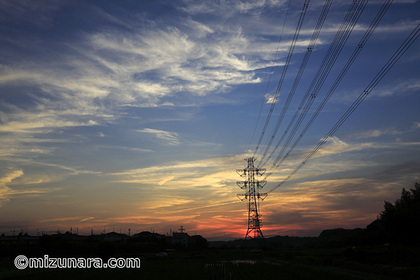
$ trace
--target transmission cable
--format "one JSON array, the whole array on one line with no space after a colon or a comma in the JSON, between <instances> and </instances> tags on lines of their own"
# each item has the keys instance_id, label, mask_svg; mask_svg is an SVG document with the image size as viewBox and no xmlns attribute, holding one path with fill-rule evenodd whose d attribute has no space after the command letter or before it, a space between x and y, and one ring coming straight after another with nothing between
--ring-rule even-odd
<instances>
[{"instance_id":1,"label":"transmission cable","mask_svg":"<svg viewBox=\"0 0 420 280\"><path fill-rule=\"evenodd\" d=\"M269 122L280 92L281 87L286 73L293 53L296 44L302 25L307 10L309 5L310 0L305 0L304 4L301 11L297 27L296 28L285 64L283 67L283 71L274 96L271 105L269 113L267 117L264 125L263 130L258 141L256 148L254 152L254 157L258 150L260 145L263 138Z\"/></svg>"},{"instance_id":2,"label":"transmission cable","mask_svg":"<svg viewBox=\"0 0 420 280\"><path fill-rule=\"evenodd\" d=\"M272 189L268 193L272 192L283 185L285 183L297 172L305 165L307 161L313 157L325 144L329 139L343 124L357 108L366 98L370 93L381 81L386 75L393 67L420 35L420 25L419 23L387 62L376 75L368 85L348 109L330 130L320 141L317 145L295 169L281 182Z\"/></svg>"},{"instance_id":3,"label":"transmission cable","mask_svg":"<svg viewBox=\"0 0 420 280\"><path fill-rule=\"evenodd\" d=\"M286 113L292 100L297 88L304 71L306 67L321 30L327 16L333 0L326 0L313 33L309 44L308 45L307 50L302 61L299 69L293 84L286 101L284 106L280 114L274 130L272 135L267 145L260 161L259 168L265 164L261 164L264 160L267 153L276 135Z\"/></svg>"},{"instance_id":4,"label":"transmission cable","mask_svg":"<svg viewBox=\"0 0 420 280\"><path fill-rule=\"evenodd\" d=\"M350 57L343 68L330 89L308 122L286 154L281 159L279 158L276 159L276 167L278 168L290 154L291 152L297 145L318 116L340 83L365 45L390 6L394 0L386 0L383 4L370 25L366 31Z\"/></svg>"},{"instance_id":5,"label":"transmission cable","mask_svg":"<svg viewBox=\"0 0 420 280\"><path fill-rule=\"evenodd\" d=\"M275 152L290 129L297 117L299 117L288 137L279 154L270 169L275 168L276 166L276 161L283 156L284 152L288 146L298 130L321 88L329 74L348 39L354 27L361 15L368 1L362 0L361 2L353 1L331 44L317 72L303 98L302 101L289 124L285 132L271 153L269 159ZM305 102L305 105L302 112L302 107Z\"/></svg>"},{"instance_id":6,"label":"transmission cable","mask_svg":"<svg viewBox=\"0 0 420 280\"><path fill-rule=\"evenodd\" d=\"M289 0L288 6L286 12L280 36L278 42L276 51L273 62L274 60L276 62L282 40L283 35L285 26L290 8L291 0ZM253 140L258 126L259 120L265 103L264 99L261 104L258 116L253 132L250 143L248 149L249 150L250 150ZM264 95L265 96L267 95L271 80L274 70L274 65L273 65L270 71L270 73Z\"/></svg>"}]
</instances>

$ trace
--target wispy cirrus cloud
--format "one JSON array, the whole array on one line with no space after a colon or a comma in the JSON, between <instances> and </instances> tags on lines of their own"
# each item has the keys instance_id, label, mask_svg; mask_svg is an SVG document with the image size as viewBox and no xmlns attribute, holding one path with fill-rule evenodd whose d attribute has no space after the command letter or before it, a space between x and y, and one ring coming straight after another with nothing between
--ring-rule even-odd
<instances>
[{"instance_id":1,"label":"wispy cirrus cloud","mask_svg":"<svg viewBox=\"0 0 420 280\"><path fill-rule=\"evenodd\" d=\"M209 2L200 2L188 0L183 0L184 5L179 7L178 8L190 14L219 14L223 17L228 18L232 17L234 14L243 13L250 13L254 15L259 15L262 9L268 7L272 8L276 7L280 7L284 6L287 1L281 0L256 0L244 2L240 1L231 1Z\"/></svg>"},{"instance_id":2,"label":"wispy cirrus cloud","mask_svg":"<svg viewBox=\"0 0 420 280\"><path fill-rule=\"evenodd\" d=\"M11 170L5 173L0 179L0 207L2 206L2 202L7 201L13 196L24 195L37 195L44 194L50 192L55 191L59 188L50 188L40 187L36 188L27 186L23 188L21 187L18 189L13 189L9 186L14 183L13 182L20 178L21 178L25 175L22 169L17 170ZM29 184L34 185L42 183L42 180L34 182L30 181L31 182L24 182L27 180L23 180L24 184Z\"/></svg>"},{"instance_id":3,"label":"wispy cirrus cloud","mask_svg":"<svg viewBox=\"0 0 420 280\"><path fill-rule=\"evenodd\" d=\"M84 31L63 43L60 38L52 39L54 43L46 44L34 39L30 51L39 55L15 60L5 59L0 67L0 86L15 89L20 99L26 99L25 106L16 103L15 97L4 95L3 105L7 112L1 115L0 131L21 138L23 134L50 134L61 129L70 129L76 127L95 126L112 122L125 114L125 106L140 107L182 106L190 100L177 98L175 102L169 98L178 96L200 96L217 94L240 85L260 83L263 79L255 72L260 69L281 65L266 58L270 57L273 50L272 42L259 40L246 34L238 24L227 29L219 23L202 21L190 18L186 21L179 21L178 25L169 27L161 24L159 20L154 21L147 29L142 26L134 32L129 28L131 20L128 16L124 31L120 30L121 22L115 28L116 18L98 8L90 7L95 16L101 19L102 24L111 24L103 31ZM12 53L16 50L16 46L27 46L18 39L10 35L3 37ZM165 139L172 145L177 145L176 134L158 134L161 139ZM30 9L28 4L15 6L15 11ZM30 91L20 89L23 87L31 87Z\"/></svg>"},{"instance_id":4,"label":"wispy cirrus cloud","mask_svg":"<svg viewBox=\"0 0 420 280\"><path fill-rule=\"evenodd\" d=\"M361 139L376 138L383 136L407 135L409 133L414 132L419 129L420 129L420 126L418 122L414 122L411 126L402 128L388 127L369 130L356 133L351 137L353 137L357 139ZM400 144L402 144L406 141L401 141L401 139L399 139Z\"/></svg>"},{"instance_id":5,"label":"wispy cirrus cloud","mask_svg":"<svg viewBox=\"0 0 420 280\"><path fill-rule=\"evenodd\" d=\"M23 171L21 170L14 170L5 175L1 178L0 179L0 202L5 201L3 200L8 200L9 196L13 193L13 191L8 185L14 180L24 175ZM0 205L1 207L1 203Z\"/></svg>"},{"instance_id":6,"label":"wispy cirrus cloud","mask_svg":"<svg viewBox=\"0 0 420 280\"><path fill-rule=\"evenodd\" d=\"M143 128L145 129L138 130L138 132L143 133L150 134L157 138L158 139L163 140L166 145L174 146L175 145L179 145L180 143L179 137L178 133L174 132L167 131L149 128Z\"/></svg>"}]
</instances>

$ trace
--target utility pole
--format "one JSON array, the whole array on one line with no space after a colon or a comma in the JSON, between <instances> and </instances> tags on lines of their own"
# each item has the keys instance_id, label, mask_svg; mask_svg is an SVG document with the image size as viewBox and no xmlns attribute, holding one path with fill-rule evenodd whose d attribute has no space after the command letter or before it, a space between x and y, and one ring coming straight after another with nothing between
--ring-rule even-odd
<instances>
[{"instance_id":1,"label":"utility pole","mask_svg":"<svg viewBox=\"0 0 420 280\"><path fill-rule=\"evenodd\" d=\"M267 193L260 193L259 190L263 188L267 182L265 181L260 181L256 180L256 176L261 176L267 171L263 168L254 168L254 162L257 158L252 157L244 160L247 161L247 167L243 169L237 169L237 173L242 177L247 177L247 180L243 181L238 181L237 185L242 189L247 191L243 194L237 194L238 198L242 201L248 200L248 228L244 239L251 238L264 238L261 229L261 214L259 214L259 203L267 197ZM253 231L253 237L251 234Z\"/></svg>"}]
</instances>

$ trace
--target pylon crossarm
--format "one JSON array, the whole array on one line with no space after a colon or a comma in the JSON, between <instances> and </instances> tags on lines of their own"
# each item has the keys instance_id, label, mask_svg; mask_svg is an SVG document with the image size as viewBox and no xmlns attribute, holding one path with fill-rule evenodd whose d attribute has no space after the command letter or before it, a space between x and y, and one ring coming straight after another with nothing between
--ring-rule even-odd
<instances>
[{"instance_id":1,"label":"pylon crossarm","mask_svg":"<svg viewBox=\"0 0 420 280\"><path fill-rule=\"evenodd\" d=\"M258 193L258 198L262 200L262 201L269 195L266 193L260 193L259 195Z\"/></svg>"},{"instance_id":2,"label":"pylon crossarm","mask_svg":"<svg viewBox=\"0 0 420 280\"><path fill-rule=\"evenodd\" d=\"M243 176L246 174L246 169L237 169L236 171L238 175L242 177Z\"/></svg>"},{"instance_id":3,"label":"pylon crossarm","mask_svg":"<svg viewBox=\"0 0 420 280\"><path fill-rule=\"evenodd\" d=\"M264 173L266 172L266 169L264 168L257 168L256 171L257 174L261 176L265 174Z\"/></svg>"},{"instance_id":4,"label":"pylon crossarm","mask_svg":"<svg viewBox=\"0 0 420 280\"><path fill-rule=\"evenodd\" d=\"M257 181L257 184L258 188L262 189L267 183L267 181Z\"/></svg>"},{"instance_id":5,"label":"pylon crossarm","mask_svg":"<svg viewBox=\"0 0 420 280\"><path fill-rule=\"evenodd\" d=\"M247 187L247 183L249 182L245 181L237 181L236 184L242 189L246 189Z\"/></svg>"},{"instance_id":6,"label":"pylon crossarm","mask_svg":"<svg viewBox=\"0 0 420 280\"><path fill-rule=\"evenodd\" d=\"M237 194L237 197L242 201L244 201L246 199L246 195L244 194Z\"/></svg>"}]
</instances>

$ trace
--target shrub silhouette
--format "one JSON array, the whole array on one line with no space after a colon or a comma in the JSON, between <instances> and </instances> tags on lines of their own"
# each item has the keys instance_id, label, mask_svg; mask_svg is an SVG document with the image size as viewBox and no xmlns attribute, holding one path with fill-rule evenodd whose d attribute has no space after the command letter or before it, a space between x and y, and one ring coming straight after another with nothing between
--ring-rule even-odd
<instances>
[{"instance_id":1,"label":"shrub silhouette","mask_svg":"<svg viewBox=\"0 0 420 280\"><path fill-rule=\"evenodd\" d=\"M408 245L411 244L420 244L418 237L420 234L420 184L415 183L414 188L408 191L403 188L401 194L401 198L397 199L394 204L385 200L384 209L380 214L377 220L370 224L367 229L371 239L383 242L396 243Z\"/></svg>"}]
</instances>

